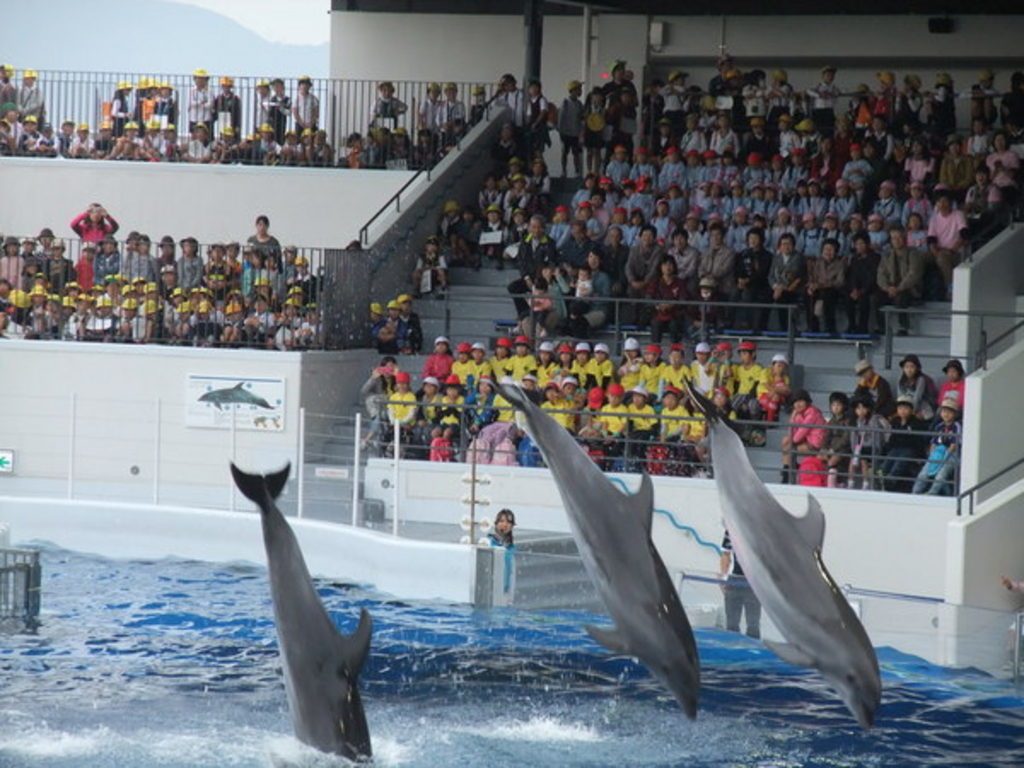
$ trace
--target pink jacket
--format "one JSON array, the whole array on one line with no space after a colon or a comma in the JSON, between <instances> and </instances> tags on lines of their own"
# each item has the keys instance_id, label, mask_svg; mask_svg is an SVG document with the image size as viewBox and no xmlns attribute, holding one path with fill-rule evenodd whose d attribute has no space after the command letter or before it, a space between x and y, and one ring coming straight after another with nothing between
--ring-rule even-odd
<instances>
[{"instance_id":1,"label":"pink jacket","mask_svg":"<svg viewBox=\"0 0 1024 768\"><path fill-rule=\"evenodd\" d=\"M801 414L793 412L790 422L792 430L791 438L794 445L799 445L805 441L815 449L820 449L826 436L826 429L815 429L813 425L825 425L826 421L818 408L812 405L808 405Z\"/></svg>"},{"instance_id":2,"label":"pink jacket","mask_svg":"<svg viewBox=\"0 0 1024 768\"><path fill-rule=\"evenodd\" d=\"M94 227L88 217L88 212L84 212L70 222L70 228L80 237L82 241L92 243L98 243L104 239L107 235L112 235L119 229L119 225L112 217L108 215L104 218L100 227Z\"/></svg>"},{"instance_id":3,"label":"pink jacket","mask_svg":"<svg viewBox=\"0 0 1024 768\"><path fill-rule=\"evenodd\" d=\"M429 356L424 366L422 373L423 378L431 376L437 379L442 385L451 372L453 357L449 354L434 353Z\"/></svg>"}]
</instances>

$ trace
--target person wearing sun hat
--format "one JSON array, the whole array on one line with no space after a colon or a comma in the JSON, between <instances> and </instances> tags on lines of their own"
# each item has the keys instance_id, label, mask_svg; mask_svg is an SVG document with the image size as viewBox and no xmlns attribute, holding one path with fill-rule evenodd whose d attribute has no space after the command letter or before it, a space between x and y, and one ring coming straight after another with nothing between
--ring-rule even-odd
<instances>
[{"instance_id":1,"label":"person wearing sun hat","mask_svg":"<svg viewBox=\"0 0 1024 768\"><path fill-rule=\"evenodd\" d=\"M960 451L962 432L960 401L948 396L939 403L939 418L933 428L936 433L929 444L928 460L920 470L912 490L913 494L925 494L949 496L955 494L956 482L956 471L960 462Z\"/></svg>"},{"instance_id":2,"label":"person wearing sun hat","mask_svg":"<svg viewBox=\"0 0 1024 768\"><path fill-rule=\"evenodd\" d=\"M210 77L205 69L199 68L193 71L193 84L190 88L186 110L188 121L189 133L193 132L196 124L203 123L208 126L212 124L215 118L214 111L214 97L209 88Z\"/></svg>"},{"instance_id":3,"label":"person wearing sun hat","mask_svg":"<svg viewBox=\"0 0 1024 768\"><path fill-rule=\"evenodd\" d=\"M309 75L302 75L297 82L297 93L292 104L291 111L296 132L300 133L307 129L315 132L318 128L320 113L320 101L317 95L312 92L313 81Z\"/></svg>"}]
</instances>

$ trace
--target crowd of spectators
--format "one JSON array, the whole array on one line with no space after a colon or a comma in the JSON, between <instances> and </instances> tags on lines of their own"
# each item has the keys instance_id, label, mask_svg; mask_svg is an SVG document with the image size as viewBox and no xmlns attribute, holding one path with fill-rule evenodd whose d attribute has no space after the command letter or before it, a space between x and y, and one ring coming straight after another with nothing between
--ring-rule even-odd
<instances>
[{"instance_id":1,"label":"crowd of spectators","mask_svg":"<svg viewBox=\"0 0 1024 768\"><path fill-rule=\"evenodd\" d=\"M597 464L608 470L705 477L710 470L706 420L689 396L690 387L711 400L749 446L764 446L768 426L776 421L782 429L782 483L950 495L956 487L964 370L959 361L951 360L943 367L946 379L940 387L923 371L919 357L910 353L901 361L899 378L888 383L866 359L857 363L849 392L831 393L827 420L805 389L793 389L787 356L776 353L765 366L758 362L756 342L695 344L688 363L684 344L642 346L635 338L627 338L618 357L605 343L540 341L535 348L529 337L499 338L491 349L483 342L453 344L440 336L416 378L393 355L386 355L362 388L371 425L364 444L389 453L396 423L406 457L435 461L471 461L536 466L542 461L529 438L518 428L513 408L501 397L496 384L519 385L580 443ZM410 295L404 295L389 304L387 322L420 328ZM410 347L396 346L394 352L410 352Z\"/></svg>"},{"instance_id":2,"label":"crowd of spectators","mask_svg":"<svg viewBox=\"0 0 1024 768\"><path fill-rule=\"evenodd\" d=\"M450 265L517 270L510 286L522 332L561 333L585 338L611 318L609 298L647 299L625 308L624 321L650 326L655 341L706 338L709 330L733 329L748 333L771 330L772 306L797 306L799 327L808 333L866 335L882 332L884 306L907 308L924 300L948 300L954 268L980 238L989 236L1018 198L1020 160L1024 155L1024 73L1013 73L1010 93L995 91L992 71L980 72L978 83L958 94L948 74L938 73L933 90L923 91L920 77L908 74L899 87L894 72L879 71L877 86L841 89L833 66L822 67L820 83L803 90L791 86L786 71L743 73L725 56L708 88L687 87L685 73L671 72L667 85L655 80L640 100L623 61L614 63L611 79L582 99L582 84L572 80L558 109L544 98L539 81L531 81L523 92L508 75L494 101L512 106L514 119L504 127L492 150L494 167L475 200L446 202L435 238L427 243L413 278L414 293L445 289ZM556 201L543 151L556 131L561 138L563 176L572 168L583 175L571 200ZM955 134L957 98L968 104L973 122L969 135ZM900 335L910 331L909 313L897 313ZM780 310L777 323L786 331L787 313ZM736 302L759 307L734 308Z\"/></svg>"},{"instance_id":3,"label":"crowd of spectators","mask_svg":"<svg viewBox=\"0 0 1024 768\"><path fill-rule=\"evenodd\" d=\"M956 491L965 369L957 359L949 360L943 369L946 379L940 387L924 370L918 355L908 354L901 360L899 377L892 383L883 378L866 359L855 364L856 385L852 393L837 391L829 395L827 420L805 389L793 393L789 432L783 439L782 481L807 485L950 495Z\"/></svg>"},{"instance_id":4,"label":"crowd of spectators","mask_svg":"<svg viewBox=\"0 0 1024 768\"><path fill-rule=\"evenodd\" d=\"M267 216L257 217L255 233L245 242L214 243L206 246L205 257L196 238L188 236L178 241L167 235L155 243L145 233L131 232L123 242L114 238L120 225L100 204L93 204L69 224L82 241L78 262L69 259L65 242L45 227L36 238L0 237L0 338L50 339L141 344L156 343L196 346L250 347L289 350L315 347L322 343L318 306L319 278L311 273L309 259L292 246L283 247L270 232Z\"/></svg>"},{"instance_id":5,"label":"crowd of spectators","mask_svg":"<svg viewBox=\"0 0 1024 768\"><path fill-rule=\"evenodd\" d=\"M237 93L234 78L225 74L214 81L205 69L195 69L188 91L179 95L171 81L143 76L135 82L120 80L103 106L101 119L96 126L68 116L58 125L51 120L37 70L24 69L20 85L15 82L15 67L0 64L0 155L137 161L397 169L429 167L454 146L469 127L481 118L486 108L486 87L475 86L469 107L460 97L456 83L429 83L415 108L413 136L405 125L409 106L395 96L395 85L388 81L379 83L365 133L355 132L337 138L335 147L323 125L321 104L311 77L298 77L295 93L289 93L283 78L256 81L251 94Z\"/></svg>"}]
</instances>

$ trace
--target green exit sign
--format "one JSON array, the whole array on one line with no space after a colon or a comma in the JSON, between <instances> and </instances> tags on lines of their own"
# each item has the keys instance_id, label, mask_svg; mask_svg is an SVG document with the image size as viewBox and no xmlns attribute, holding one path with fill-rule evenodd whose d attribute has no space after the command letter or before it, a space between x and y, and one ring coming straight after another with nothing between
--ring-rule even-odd
<instances>
[{"instance_id":1,"label":"green exit sign","mask_svg":"<svg viewBox=\"0 0 1024 768\"><path fill-rule=\"evenodd\" d=\"M10 473L14 472L15 454L14 450L4 449L0 449L0 473Z\"/></svg>"}]
</instances>

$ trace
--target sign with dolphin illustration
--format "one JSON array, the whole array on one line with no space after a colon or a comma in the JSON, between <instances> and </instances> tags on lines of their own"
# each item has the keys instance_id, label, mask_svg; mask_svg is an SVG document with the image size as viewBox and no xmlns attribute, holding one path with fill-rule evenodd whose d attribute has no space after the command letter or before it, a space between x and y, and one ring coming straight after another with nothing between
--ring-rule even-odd
<instances>
[{"instance_id":1,"label":"sign with dolphin illustration","mask_svg":"<svg viewBox=\"0 0 1024 768\"><path fill-rule=\"evenodd\" d=\"M204 375L188 375L186 390L186 425L192 427L231 429L234 421L234 429L260 431L283 431L285 425L284 414L286 386L283 378L257 378Z\"/></svg>"}]
</instances>

